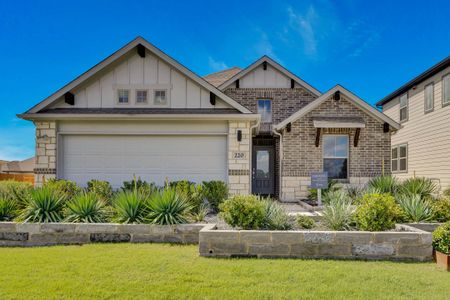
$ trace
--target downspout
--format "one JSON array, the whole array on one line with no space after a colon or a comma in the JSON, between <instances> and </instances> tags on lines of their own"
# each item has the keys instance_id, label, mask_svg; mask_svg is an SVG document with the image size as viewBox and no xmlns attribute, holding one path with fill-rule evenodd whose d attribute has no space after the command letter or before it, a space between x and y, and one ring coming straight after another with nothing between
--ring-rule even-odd
<instances>
[{"instance_id":1,"label":"downspout","mask_svg":"<svg viewBox=\"0 0 450 300\"><path fill-rule=\"evenodd\" d=\"M280 140L279 157L279 200L281 200L282 192L282 183L283 183L282 179L282 175L283 157L283 142L282 137L284 136L275 129L272 130L272 131L275 135L279 136Z\"/></svg>"},{"instance_id":2,"label":"downspout","mask_svg":"<svg viewBox=\"0 0 450 300\"><path fill-rule=\"evenodd\" d=\"M250 179L250 191L252 194L253 184L253 157L252 157L248 160L250 160L249 164L250 166L250 175L249 173ZM254 129L260 126L261 120L261 118L258 118L256 123L252 126L250 126L250 130L249 135L250 133L251 138L253 138L253 129ZM253 154L253 146L252 139L249 143L250 149L250 153L248 153L252 156Z\"/></svg>"}]
</instances>

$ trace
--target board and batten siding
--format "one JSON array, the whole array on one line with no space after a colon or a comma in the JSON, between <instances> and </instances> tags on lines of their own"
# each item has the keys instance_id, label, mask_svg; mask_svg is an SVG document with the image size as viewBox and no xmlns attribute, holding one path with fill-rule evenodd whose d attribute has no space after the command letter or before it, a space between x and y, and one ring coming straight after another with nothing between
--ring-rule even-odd
<instances>
[{"instance_id":1,"label":"board and batten siding","mask_svg":"<svg viewBox=\"0 0 450 300\"><path fill-rule=\"evenodd\" d=\"M111 108L116 107L127 108L150 108L154 107L179 108L230 108L231 106L217 97L216 106L210 105L210 92L193 81L162 60L157 57L146 50L146 55L142 59L134 50L126 55L117 62L108 67L73 91L75 95L75 105L71 106L65 103L63 97L54 103L50 108ZM167 90L168 106L153 106L153 92L160 89ZM118 104L117 89L130 89L129 104ZM148 104L136 104L135 97L136 90L148 90Z\"/></svg>"},{"instance_id":2,"label":"board and batten siding","mask_svg":"<svg viewBox=\"0 0 450 300\"><path fill-rule=\"evenodd\" d=\"M263 70L263 64L255 68L255 69L248 73L240 79L240 87L243 88L291 88L291 79L274 68L269 64L267 64L267 70ZM295 83L295 87L300 87L299 83Z\"/></svg>"},{"instance_id":3,"label":"board and batten siding","mask_svg":"<svg viewBox=\"0 0 450 300\"><path fill-rule=\"evenodd\" d=\"M439 181L442 191L450 186L450 106L442 106L442 77L450 72L450 68L447 68L419 84L415 88L408 90L409 108L409 113L408 120L401 123L402 128L392 135L391 142L393 147L397 145L404 144L408 144L408 161L407 172L396 172L392 174L401 179L409 178L414 176L419 177L425 177ZM399 97L397 97L382 107L383 111L386 115L399 122L399 116L400 112L399 103ZM433 111L425 113L424 96L424 89L426 85L434 82L434 107Z\"/></svg>"}]
</instances>

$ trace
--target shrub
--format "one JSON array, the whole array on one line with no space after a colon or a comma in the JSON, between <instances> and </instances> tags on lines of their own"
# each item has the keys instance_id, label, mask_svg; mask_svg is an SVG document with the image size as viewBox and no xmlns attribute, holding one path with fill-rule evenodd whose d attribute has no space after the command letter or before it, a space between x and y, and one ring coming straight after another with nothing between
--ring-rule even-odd
<instances>
[{"instance_id":1,"label":"shrub","mask_svg":"<svg viewBox=\"0 0 450 300\"><path fill-rule=\"evenodd\" d=\"M170 187L175 189L179 195L185 199L191 205L193 210L199 211L201 205L204 207L204 189L202 185L196 185L195 183L185 180L180 181L176 181L169 184Z\"/></svg>"},{"instance_id":2,"label":"shrub","mask_svg":"<svg viewBox=\"0 0 450 300\"><path fill-rule=\"evenodd\" d=\"M447 197L450 197L450 187L449 187L443 191L443 195Z\"/></svg>"},{"instance_id":3,"label":"shrub","mask_svg":"<svg viewBox=\"0 0 450 300\"><path fill-rule=\"evenodd\" d=\"M96 193L90 192L82 192L76 196L71 200L67 203L66 212L66 220L69 222L81 223L79 222L88 223L98 223L105 222L108 214L106 205L104 201L100 199Z\"/></svg>"},{"instance_id":4,"label":"shrub","mask_svg":"<svg viewBox=\"0 0 450 300\"><path fill-rule=\"evenodd\" d=\"M48 186L43 186L43 187L34 189L30 191L28 196L25 199L25 206L20 215L19 220L26 222L37 222L41 223L52 222L60 222L63 218L63 210L64 204L66 200L66 196L59 191L53 189Z\"/></svg>"},{"instance_id":5,"label":"shrub","mask_svg":"<svg viewBox=\"0 0 450 300\"><path fill-rule=\"evenodd\" d=\"M379 176L381 177L376 177L371 179L368 183L368 186L369 194L383 194L387 193L392 195L396 194L399 187L399 183L397 179L395 177L389 176Z\"/></svg>"},{"instance_id":6,"label":"shrub","mask_svg":"<svg viewBox=\"0 0 450 300\"><path fill-rule=\"evenodd\" d=\"M418 222L430 220L433 213L432 208L428 200L422 199L420 195L416 194L406 195L402 194L397 197L397 201L399 205L402 210L407 221Z\"/></svg>"},{"instance_id":7,"label":"shrub","mask_svg":"<svg viewBox=\"0 0 450 300\"><path fill-rule=\"evenodd\" d=\"M150 199L147 207L149 212L146 219L150 222L155 224L164 225L172 225L176 224L187 223L187 219L189 215L191 208L190 204L183 198L178 194L174 188L167 188L160 192L153 194Z\"/></svg>"},{"instance_id":8,"label":"shrub","mask_svg":"<svg viewBox=\"0 0 450 300\"><path fill-rule=\"evenodd\" d=\"M121 187L122 191L133 191L137 190L139 193L144 194L149 197L151 194L158 190L158 189L154 183L149 183L140 179L140 177L136 180L135 176L131 181L125 181L123 182L123 186Z\"/></svg>"},{"instance_id":9,"label":"shrub","mask_svg":"<svg viewBox=\"0 0 450 300\"><path fill-rule=\"evenodd\" d=\"M416 194L421 196L419 197L423 199L426 198L430 198L436 193L438 188L436 184L431 180L427 178L419 177L411 178L407 179L400 185L399 192L406 195L414 195Z\"/></svg>"},{"instance_id":10,"label":"shrub","mask_svg":"<svg viewBox=\"0 0 450 300\"><path fill-rule=\"evenodd\" d=\"M17 201L5 195L0 195L0 221L12 221L18 214L18 205Z\"/></svg>"},{"instance_id":11,"label":"shrub","mask_svg":"<svg viewBox=\"0 0 450 300\"><path fill-rule=\"evenodd\" d=\"M298 227L304 229L311 229L315 226L315 222L311 217L302 215L298 215L296 219Z\"/></svg>"},{"instance_id":12,"label":"shrub","mask_svg":"<svg viewBox=\"0 0 450 300\"><path fill-rule=\"evenodd\" d=\"M329 180L328 182L328 186L326 189L322 189L321 191L321 195L325 198L327 193L336 191L341 189L341 188L336 180ZM308 198L312 200L317 200L317 189L308 189L309 193Z\"/></svg>"},{"instance_id":13,"label":"shrub","mask_svg":"<svg viewBox=\"0 0 450 300\"><path fill-rule=\"evenodd\" d=\"M347 198L338 197L336 198L330 198L329 204L325 205L322 214L323 218L323 222L327 228L334 230L349 230L351 226L353 218L354 210L350 200Z\"/></svg>"},{"instance_id":14,"label":"shrub","mask_svg":"<svg viewBox=\"0 0 450 300\"><path fill-rule=\"evenodd\" d=\"M287 214L281 205L280 205L275 201L270 199L262 200L264 211L264 220L261 229L276 230L287 230L292 229L292 225Z\"/></svg>"},{"instance_id":15,"label":"shrub","mask_svg":"<svg viewBox=\"0 0 450 300\"><path fill-rule=\"evenodd\" d=\"M346 202L350 201L350 199L347 194L344 190L338 189L340 190L331 190L326 193L323 198L323 203L326 204L324 205L329 204L334 201L335 202L337 201L342 202Z\"/></svg>"},{"instance_id":16,"label":"shrub","mask_svg":"<svg viewBox=\"0 0 450 300\"><path fill-rule=\"evenodd\" d=\"M432 234L432 241L433 247L435 250L445 254L450 254L450 222L448 222L438 227Z\"/></svg>"},{"instance_id":17,"label":"shrub","mask_svg":"<svg viewBox=\"0 0 450 300\"><path fill-rule=\"evenodd\" d=\"M345 191L348 197L351 201L353 204L358 203L365 193L365 188L357 186L348 186Z\"/></svg>"},{"instance_id":18,"label":"shrub","mask_svg":"<svg viewBox=\"0 0 450 300\"><path fill-rule=\"evenodd\" d=\"M367 194L362 197L361 203L356 210L356 219L357 225L360 230L371 231L382 231L394 228L396 220L401 216L401 210L395 202L394 197L388 194Z\"/></svg>"},{"instance_id":19,"label":"shrub","mask_svg":"<svg viewBox=\"0 0 450 300\"><path fill-rule=\"evenodd\" d=\"M113 190L109 182L108 181L104 181L93 179L87 182L87 189L90 193L94 193L95 194L102 200L106 203L110 203L111 199L113 195Z\"/></svg>"},{"instance_id":20,"label":"shrub","mask_svg":"<svg viewBox=\"0 0 450 300\"><path fill-rule=\"evenodd\" d=\"M208 182L204 181L203 183L204 195L211 207L216 213L219 209L220 204L225 201L225 200L228 196L228 186L222 181L210 181Z\"/></svg>"},{"instance_id":21,"label":"shrub","mask_svg":"<svg viewBox=\"0 0 450 300\"><path fill-rule=\"evenodd\" d=\"M444 198L442 198L437 200L432 203L433 217L432 219L438 222L445 222L450 221L450 199Z\"/></svg>"},{"instance_id":22,"label":"shrub","mask_svg":"<svg viewBox=\"0 0 450 300\"><path fill-rule=\"evenodd\" d=\"M0 194L9 199L15 200L20 209L23 205L24 199L27 195L29 191L33 188L32 184L27 182L22 182L10 180L5 180L7 181L0 181Z\"/></svg>"},{"instance_id":23,"label":"shrub","mask_svg":"<svg viewBox=\"0 0 450 300\"><path fill-rule=\"evenodd\" d=\"M82 191L82 189L74 182L69 180L59 179L50 179L44 183L44 187L45 186L65 196L65 199L69 200Z\"/></svg>"},{"instance_id":24,"label":"shrub","mask_svg":"<svg viewBox=\"0 0 450 300\"><path fill-rule=\"evenodd\" d=\"M257 229L261 228L265 219L265 215L264 206L262 202L258 196L252 195L236 195L220 204L220 216L224 219L226 223L234 227L239 227L243 229Z\"/></svg>"},{"instance_id":25,"label":"shrub","mask_svg":"<svg viewBox=\"0 0 450 300\"><path fill-rule=\"evenodd\" d=\"M115 196L113 200L114 220L120 223L141 223L144 221L146 214L146 203L148 199L146 194L136 191L138 190L131 191L125 190L120 192Z\"/></svg>"}]
</instances>

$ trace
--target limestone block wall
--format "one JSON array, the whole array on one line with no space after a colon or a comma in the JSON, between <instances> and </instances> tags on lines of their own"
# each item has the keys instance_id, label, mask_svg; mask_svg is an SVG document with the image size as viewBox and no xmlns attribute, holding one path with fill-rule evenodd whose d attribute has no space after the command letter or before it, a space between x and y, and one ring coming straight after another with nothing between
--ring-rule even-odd
<instances>
[{"instance_id":1,"label":"limestone block wall","mask_svg":"<svg viewBox=\"0 0 450 300\"><path fill-rule=\"evenodd\" d=\"M251 141L250 122L239 121L229 121L228 144L228 177L229 191L231 195L242 194L249 194L251 189L250 171L251 161L250 163L251 155ZM238 132L240 129L242 136L241 141L238 141Z\"/></svg>"},{"instance_id":2,"label":"limestone block wall","mask_svg":"<svg viewBox=\"0 0 450 300\"><path fill-rule=\"evenodd\" d=\"M34 172L35 174L35 185L40 186L46 180L56 177L56 164L57 142L57 133L56 122L52 121L46 121L44 122L35 122L36 130L36 160Z\"/></svg>"}]
</instances>

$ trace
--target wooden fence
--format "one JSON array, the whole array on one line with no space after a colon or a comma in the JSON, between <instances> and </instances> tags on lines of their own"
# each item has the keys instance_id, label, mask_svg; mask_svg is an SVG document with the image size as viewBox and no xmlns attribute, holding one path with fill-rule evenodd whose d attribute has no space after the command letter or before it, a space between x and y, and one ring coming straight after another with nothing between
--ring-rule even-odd
<instances>
[{"instance_id":1,"label":"wooden fence","mask_svg":"<svg viewBox=\"0 0 450 300\"><path fill-rule=\"evenodd\" d=\"M7 180L12 180L24 182L28 182L32 184L34 184L34 174L0 174L0 181Z\"/></svg>"}]
</instances>

